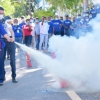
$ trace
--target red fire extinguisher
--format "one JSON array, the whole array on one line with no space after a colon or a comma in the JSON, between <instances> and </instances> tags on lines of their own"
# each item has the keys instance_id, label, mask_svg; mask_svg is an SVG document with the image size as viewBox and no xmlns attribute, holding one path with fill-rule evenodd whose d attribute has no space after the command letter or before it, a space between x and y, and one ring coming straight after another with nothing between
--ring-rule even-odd
<instances>
[{"instance_id":1,"label":"red fire extinguisher","mask_svg":"<svg viewBox=\"0 0 100 100\"><path fill-rule=\"evenodd\" d=\"M32 67L31 59L28 53L26 53L26 55L27 67L30 68Z\"/></svg>"}]
</instances>

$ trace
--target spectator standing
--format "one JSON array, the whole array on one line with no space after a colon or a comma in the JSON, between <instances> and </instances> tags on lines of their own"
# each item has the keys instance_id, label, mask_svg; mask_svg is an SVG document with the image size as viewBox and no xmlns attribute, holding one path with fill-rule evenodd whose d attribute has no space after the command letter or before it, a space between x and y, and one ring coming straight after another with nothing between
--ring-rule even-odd
<instances>
[{"instance_id":1,"label":"spectator standing","mask_svg":"<svg viewBox=\"0 0 100 100\"><path fill-rule=\"evenodd\" d=\"M23 15L21 18L21 23L18 25L22 28L26 23L25 18Z\"/></svg>"},{"instance_id":2,"label":"spectator standing","mask_svg":"<svg viewBox=\"0 0 100 100\"><path fill-rule=\"evenodd\" d=\"M35 35L35 29L34 31L35 27L35 23L34 25L33 20L31 17L30 21L32 28L32 34L31 32L32 36L32 44L31 42L32 48L34 48L35 50L36 46Z\"/></svg>"},{"instance_id":3,"label":"spectator standing","mask_svg":"<svg viewBox=\"0 0 100 100\"><path fill-rule=\"evenodd\" d=\"M62 15L60 18L61 24L62 22L61 29L61 36L64 36L64 28L63 23L64 21Z\"/></svg>"},{"instance_id":4,"label":"spectator standing","mask_svg":"<svg viewBox=\"0 0 100 100\"><path fill-rule=\"evenodd\" d=\"M61 28L62 22L60 20L58 15L56 15L54 20L52 20L53 24L53 31L54 35L60 35L61 33Z\"/></svg>"},{"instance_id":5,"label":"spectator standing","mask_svg":"<svg viewBox=\"0 0 100 100\"><path fill-rule=\"evenodd\" d=\"M49 39L53 34L53 22L51 21L51 17L48 17L49 30L48 31Z\"/></svg>"},{"instance_id":6,"label":"spectator standing","mask_svg":"<svg viewBox=\"0 0 100 100\"><path fill-rule=\"evenodd\" d=\"M42 45L43 43L46 45L44 46L44 51L46 51L47 50L47 44L48 44L48 30L49 30L49 24L48 25L47 18L45 17L42 19L42 22L40 22L40 44L39 44L39 50L42 50ZM45 42L45 43L44 43Z\"/></svg>"},{"instance_id":7,"label":"spectator standing","mask_svg":"<svg viewBox=\"0 0 100 100\"><path fill-rule=\"evenodd\" d=\"M22 37L23 35L22 30L19 24L18 23L18 19L14 19L13 32L14 30L15 37L15 41L19 43L22 43Z\"/></svg>"},{"instance_id":8,"label":"spectator standing","mask_svg":"<svg viewBox=\"0 0 100 100\"><path fill-rule=\"evenodd\" d=\"M69 17L70 16L66 15L66 19L63 23L64 29L64 34L68 36L70 36L70 32L69 31L71 23L70 19L69 21Z\"/></svg>"},{"instance_id":9,"label":"spectator standing","mask_svg":"<svg viewBox=\"0 0 100 100\"><path fill-rule=\"evenodd\" d=\"M32 36L32 32L33 28L31 22L30 24L30 19L26 19L26 26L25 24L22 28L24 40L25 45L30 46L31 46Z\"/></svg>"},{"instance_id":10,"label":"spectator standing","mask_svg":"<svg viewBox=\"0 0 100 100\"><path fill-rule=\"evenodd\" d=\"M92 13L92 18L95 18L97 13L96 10L95 6L93 5L90 11L91 15Z\"/></svg>"},{"instance_id":11,"label":"spectator standing","mask_svg":"<svg viewBox=\"0 0 100 100\"><path fill-rule=\"evenodd\" d=\"M40 23L38 17L37 17L35 21L35 31L34 29L35 33L36 43L36 49L39 50L40 37Z\"/></svg>"}]
</instances>

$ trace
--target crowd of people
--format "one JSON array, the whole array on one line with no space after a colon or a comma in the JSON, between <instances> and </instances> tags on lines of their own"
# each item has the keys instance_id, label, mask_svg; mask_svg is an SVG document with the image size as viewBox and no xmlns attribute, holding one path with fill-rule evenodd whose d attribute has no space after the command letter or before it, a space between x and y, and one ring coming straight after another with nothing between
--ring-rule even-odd
<instances>
[{"instance_id":1,"label":"crowd of people","mask_svg":"<svg viewBox=\"0 0 100 100\"><path fill-rule=\"evenodd\" d=\"M53 35L67 36L68 37L73 36L77 38L78 40L82 35L86 35L87 32L91 32L92 31L92 27L89 23L92 19L96 17L100 12L100 6L95 6L93 5L90 10L89 10L82 15L80 14L76 17L71 18L68 14L66 14L64 19L63 17L56 14L54 19L52 16L45 17L47 16L43 16L41 21L38 17L34 18L32 17L28 18L24 18L26 17L24 16L21 17L21 23L18 18L11 19L9 16L4 17L4 10L1 6L0 9L0 85L2 85L5 78L4 62L6 58L6 52L7 54L7 59L10 59L10 63L12 71L12 81L15 83L17 83L16 76L16 71L15 56L15 52L16 48L21 51L19 47L15 45L14 41L20 43L37 50L42 50L46 52L48 49L49 44L49 40L52 36Z\"/></svg>"},{"instance_id":2,"label":"crowd of people","mask_svg":"<svg viewBox=\"0 0 100 100\"><path fill-rule=\"evenodd\" d=\"M75 17L71 18L69 15L65 15L65 18L61 17L63 16L55 15L55 18L51 17L53 16L47 16L49 17L43 16L41 21L37 16L35 19L31 17L32 18L27 19L26 20L24 16L21 17L21 21L23 22L19 23L18 20L19 19L14 19L13 28L13 30L15 34L15 41L21 43L22 43L22 40L25 45L33 47L33 48L38 50L42 50L46 51L48 47L48 42L51 36L54 35L59 35L63 36L65 35L69 37L72 36L76 37L77 39L81 36L86 34L87 32L91 32L92 30L92 26L88 23L94 18L95 18L98 13L100 13L100 6L95 7L94 5L93 5L90 10L86 12L82 15L80 14L79 13L77 17Z\"/></svg>"}]
</instances>

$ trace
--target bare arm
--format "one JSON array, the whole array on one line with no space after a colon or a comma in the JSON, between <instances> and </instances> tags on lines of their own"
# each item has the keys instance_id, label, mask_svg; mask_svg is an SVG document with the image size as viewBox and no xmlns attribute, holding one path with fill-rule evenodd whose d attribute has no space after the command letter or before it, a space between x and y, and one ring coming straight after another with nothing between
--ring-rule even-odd
<instances>
[{"instance_id":1,"label":"bare arm","mask_svg":"<svg viewBox=\"0 0 100 100\"><path fill-rule=\"evenodd\" d=\"M64 28L68 29L68 27L67 27L63 24L61 24L65 27Z\"/></svg>"},{"instance_id":2,"label":"bare arm","mask_svg":"<svg viewBox=\"0 0 100 100\"><path fill-rule=\"evenodd\" d=\"M4 36L7 40L8 42L12 42L12 39L8 36L10 35L6 34Z\"/></svg>"},{"instance_id":3,"label":"bare arm","mask_svg":"<svg viewBox=\"0 0 100 100\"><path fill-rule=\"evenodd\" d=\"M14 40L15 40L15 36L13 31L12 28L9 28L9 30L13 39Z\"/></svg>"}]
</instances>

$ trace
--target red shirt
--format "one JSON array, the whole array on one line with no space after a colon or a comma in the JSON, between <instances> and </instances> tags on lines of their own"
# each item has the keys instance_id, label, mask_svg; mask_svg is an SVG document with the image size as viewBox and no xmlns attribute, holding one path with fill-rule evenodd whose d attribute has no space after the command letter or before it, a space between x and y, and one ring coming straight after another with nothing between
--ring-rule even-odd
<instances>
[{"instance_id":1,"label":"red shirt","mask_svg":"<svg viewBox=\"0 0 100 100\"><path fill-rule=\"evenodd\" d=\"M24 25L22 28L25 36L30 36L32 31L32 26Z\"/></svg>"}]
</instances>

